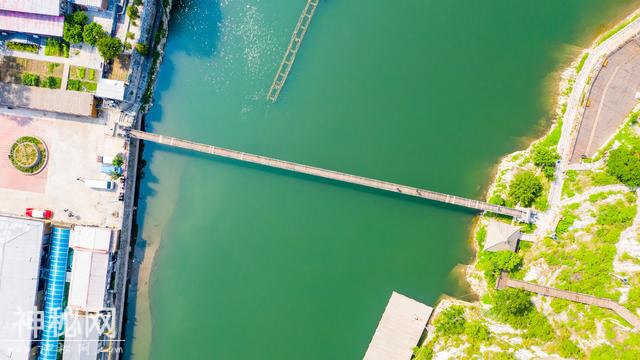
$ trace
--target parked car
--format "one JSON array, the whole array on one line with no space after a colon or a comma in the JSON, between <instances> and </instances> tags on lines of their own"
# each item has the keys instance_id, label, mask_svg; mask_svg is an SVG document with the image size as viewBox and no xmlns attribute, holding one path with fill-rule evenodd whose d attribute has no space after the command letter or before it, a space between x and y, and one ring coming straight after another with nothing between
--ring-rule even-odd
<instances>
[{"instance_id":1,"label":"parked car","mask_svg":"<svg viewBox=\"0 0 640 360\"><path fill-rule=\"evenodd\" d=\"M54 213L50 210L43 209L27 208L25 212L25 215L30 217L42 219L51 219Z\"/></svg>"}]
</instances>

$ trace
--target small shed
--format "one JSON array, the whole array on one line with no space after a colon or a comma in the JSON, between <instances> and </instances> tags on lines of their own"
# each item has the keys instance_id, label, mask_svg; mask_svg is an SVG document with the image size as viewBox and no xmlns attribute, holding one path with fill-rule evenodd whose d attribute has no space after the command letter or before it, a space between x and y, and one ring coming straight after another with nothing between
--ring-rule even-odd
<instances>
[{"instance_id":1,"label":"small shed","mask_svg":"<svg viewBox=\"0 0 640 360\"><path fill-rule=\"evenodd\" d=\"M99 80L95 94L97 97L115 100L121 101L124 99L126 86L124 81L114 80L103 78Z\"/></svg>"},{"instance_id":2,"label":"small shed","mask_svg":"<svg viewBox=\"0 0 640 360\"><path fill-rule=\"evenodd\" d=\"M509 250L515 252L518 241L522 234L519 226L516 226L502 222L491 220L487 228L487 233L484 248L487 251L498 251Z\"/></svg>"}]
</instances>

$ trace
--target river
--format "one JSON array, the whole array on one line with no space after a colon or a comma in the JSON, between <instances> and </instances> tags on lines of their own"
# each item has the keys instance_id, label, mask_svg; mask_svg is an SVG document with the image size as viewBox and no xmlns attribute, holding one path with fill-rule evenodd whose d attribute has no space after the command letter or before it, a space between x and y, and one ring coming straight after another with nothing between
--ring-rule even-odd
<instances>
[{"instance_id":1,"label":"river","mask_svg":"<svg viewBox=\"0 0 640 360\"><path fill-rule=\"evenodd\" d=\"M534 0L448 1L422 0L322 1L278 103L267 103L266 94L305 0L176 0L152 109L146 118L146 130L297 162L468 197L481 198L499 157L522 147L549 124L559 73L593 37L639 3L632 0ZM142 157L146 160L138 210L139 234L135 261L142 264L141 278L129 297L126 356L135 359L359 359L363 354L393 289L430 305L443 294L472 299L452 270L473 259L468 240L474 212L405 197L147 144ZM144 274L152 270L148 284Z\"/></svg>"}]
</instances>

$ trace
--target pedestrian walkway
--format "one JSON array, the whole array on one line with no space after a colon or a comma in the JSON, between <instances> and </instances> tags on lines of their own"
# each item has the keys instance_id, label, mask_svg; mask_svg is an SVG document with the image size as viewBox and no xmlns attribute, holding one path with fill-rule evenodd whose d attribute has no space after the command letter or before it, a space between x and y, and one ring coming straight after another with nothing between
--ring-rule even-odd
<instances>
[{"instance_id":1,"label":"pedestrian walkway","mask_svg":"<svg viewBox=\"0 0 640 360\"><path fill-rule=\"evenodd\" d=\"M611 310L615 312L629 323L636 329L640 329L640 318L635 314L620 304L610 299L596 297L591 295L564 290L518 280L510 279L507 272L502 272L496 283L496 288L500 290L508 288L513 288L520 289L546 296L554 297L584 304L597 306Z\"/></svg>"},{"instance_id":2,"label":"pedestrian walkway","mask_svg":"<svg viewBox=\"0 0 640 360\"><path fill-rule=\"evenodd\" d=\"M70 65L67 63L65 63L64 66L61 84L61 89L65 90L67 89L68 79L70 71Z\"/></svg>"}]
</instances>

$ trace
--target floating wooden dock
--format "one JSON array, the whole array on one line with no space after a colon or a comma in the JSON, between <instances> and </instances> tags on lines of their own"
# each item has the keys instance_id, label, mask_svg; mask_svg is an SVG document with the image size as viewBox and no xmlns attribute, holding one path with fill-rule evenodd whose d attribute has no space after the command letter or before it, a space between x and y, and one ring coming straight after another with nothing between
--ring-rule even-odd
<instances>
[{"instance_id":1,"label":"floating wooden dock","mask_svg":"<svg viewBox=\"0 0 640 360\"><path fill-rule=\"evenodd\" d=\"M418 343L425 330L428 321L433 311L433 308L398 293L393 292L364 357L364 360L411 360L413 353L413 349Z\"/></svg>"},{"instance_id":2,"label":"floating wooden dock","mask_svg":"<svg viewBox=\"0 0 640 360\"><path fill-rule=\"evenodd\" d=\"M299 173L367 187L426 199L473 209L509 216L525 222L532 222L532 214L530 209L516 209L491 204L484 202L408 186L363 177L301 164L271 158L214 146L136 130L132 130L128 133L133 138L214 155L231 159Z\"/></svg>"},{"instance_id":3,"label":"floating wooden dock","mask_svg":"<svg viewBox=\"0 0 640 360\"><path fill-rule=\"evenodd\" d=\"M546 296L558 298L589 305L592 305L612 310L627 321L636 329L640 329L640 318L635 314L617 302L610 299L597 297L591 295L564 290L536 284L519 280L510 279L507 272L502 272L496 283L496 289L504 289L508 287L520 289Z\"/></svg>"},{"instance_id":4,"label":"floating wooden dock","mask_svg":"<svg viewBox=\"0 0 640 360\"><path fill-rule=\"evenodd\" d=\"M288 76L305 35L316 9L319 0L308 0L304 9L293 32L290 42L281 62L272 84L267 95L267 99L276 102Z\"/></svg>"}]
</instances>

